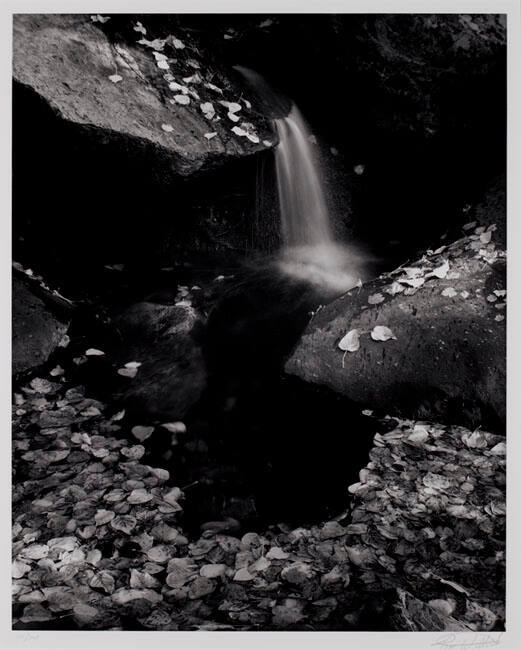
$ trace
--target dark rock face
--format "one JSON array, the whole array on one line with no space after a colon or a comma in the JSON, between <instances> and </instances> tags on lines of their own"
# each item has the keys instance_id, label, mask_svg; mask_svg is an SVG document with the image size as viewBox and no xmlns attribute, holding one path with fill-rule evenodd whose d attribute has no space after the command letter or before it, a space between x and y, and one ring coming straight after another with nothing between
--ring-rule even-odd
<instances>
[{"instance_id":1,"label":"dark rock face","mask_svg":"<svg viewBox=\"0 0 521 650\"><path fill-rule=\"evenodd\" d=\"M12 372L15 376L39 366L46 362L68 329L69 319L62 315L58 315L39 297L34 294L25 282L15 277L13 281L13 306L12 323L13 327L12 340Z\"/></svg>"},{"instance_id":2,"label":"dark rock face","mask_svg":"<svg viewBox=\"0 0 521 650\"><path fill-rule=\"evenodd\" d=\"M487 422L500 429L505 423L506 368L505 317L505 268L504 251L496 247L496 221L503 222L504 214L488 213L488 230L474 222L469 235L434 253L430 251L421 259L365 285L360 291L352 290L320 311L311 322L286 365L287 371L311 382L325 385L362 404L420 418L437 418L474 426ZM354 329L359 337L359 349L343 353L339 346L340 339ZM395 339L374 340L372 334L376 326L389 327Z\"/></svg>"},{"instance_id":3,"label":"dark rock face","mask_svg":"<svg viewBox=\"0 0 521 650\"><path fill-rule=\"evenodd\" d=\"M246 156L266 148L260 136L253 142L230 131L234 124L227 116L228 109L219 104L219 100L236 101L236 96L227 96L235 90L229 86L226 93L213 91L204 85L204 75L211 75L208 66L195 59L197 50L193 43L171 52L164 47L155 54L164 57L165 67L159 69L151 48L136 43L143 36L135 32L135 45L111 42L87 15L17 15L14 21L14 43L13 72L15 80L29 87L46 101L61 118L81 129L88 129L101 147L113 141L138 154L152 148L158 169L167 175L173 173L186 176L229 159ZM273 136L270 129L243 105L240 118L255 123L264 139ZM207 118L199 106L206 102L215 102L213 109L221 118L218 122ZM171 89L164 73L172 73L183 87L192 93ZM182 82L179 77L190 78L197 72L200 81ZM215 136L208 140L205 134L214 132Z\"/></svg>"},{"instance_id":4,"label":"dark rock face","mask_svg":"<svg viewBox=\"0 0 521 650\"><path fill-rule=\"evenodd\" d=\"M118 318L117 326L122 335L125 358L121 358L122 363L136 361L142 364L134 378L123 379L127 385L122 388L119 395L130 410L142 412L153 417L178 420L182 418L186 412L199 398L206 385L206 371L202 352L194 337L201 323L200 318L191 306L163 305L144 302L132 306Z\"/></svg>"}]
</instances>

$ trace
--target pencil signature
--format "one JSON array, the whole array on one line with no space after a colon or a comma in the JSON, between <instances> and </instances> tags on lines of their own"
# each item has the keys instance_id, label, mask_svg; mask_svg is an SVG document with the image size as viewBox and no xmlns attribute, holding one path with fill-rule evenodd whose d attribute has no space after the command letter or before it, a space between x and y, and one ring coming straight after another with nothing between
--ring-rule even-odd
<instances>
[{"instance_id":1,"label":"pencil signature","mask_svg":"<svg viewBox=\"0 0 521 650\"><path fill-rule=\"evenodd\" d=\"M440 646L446 648L459 648L463 649L468 648L485 648L499 645L501 641L501 637L498 633L497 635L480 633L471 634L463 633L447 633L438 638L438 639L430 645L435 646Z\"/></svg>"}]
</instances>

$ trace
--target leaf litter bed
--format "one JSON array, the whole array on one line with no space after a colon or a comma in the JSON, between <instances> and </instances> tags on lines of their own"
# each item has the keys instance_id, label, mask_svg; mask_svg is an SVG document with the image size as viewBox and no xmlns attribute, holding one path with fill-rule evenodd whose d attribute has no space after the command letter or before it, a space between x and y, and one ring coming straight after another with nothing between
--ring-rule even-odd
<instances>
[{"instance_id":1,"label":"leaf litter bed","mask_svg":"<svg viewBox=\"0 0 521 650\"><path fill-rule=\"evenodd\" d=\"M264 530L244 531L233 518L206 523L199 532L183 525L189 489L165 468L147 464L145 429L128 426L121 412L110 415L105 403L88 397L81 386L71 386L55 367L48 378L36 377L15 393L13 424L13 628L20 629L265 630L499 630L504 629L505 438L501 436L456 426L392 419L374 435L368 462L350 488L350 509L315 525L267 524Z\"/></svg>"}]
</instances>

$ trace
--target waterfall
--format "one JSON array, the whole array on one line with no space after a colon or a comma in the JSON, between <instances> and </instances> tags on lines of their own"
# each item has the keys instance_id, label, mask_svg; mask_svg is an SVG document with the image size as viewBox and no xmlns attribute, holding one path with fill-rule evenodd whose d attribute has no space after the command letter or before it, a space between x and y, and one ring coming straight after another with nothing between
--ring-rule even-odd
<instances>
[{"instance_id":1,"label":"waterfall","mask_svg":"<svg viewBox=\"0 0 521 650\"><path fill-rule=\"evenodd\" d=\"M280 208L282 238L285 247L304 246L319 246L331 244L333 240L324 193L318 170L318 166L313 154L312 145L309 139L311 135L298 108L294 104L287 118L274 119L280 142L275 151L276 170Z\"/></svg>"},{"instance_id":2,"label":"waterfall","mask_svg":"<svg viewBox=\"0 0 521 650\"><path fill-rule=\"evenodd\" d=\"M338 293L347 291L365 279L367 258L356 247L337 240L328 210L322 172L318 158L315 154L316 141L297 106L275 92L259 74L246 68L236 66L237 70L243 75L258 95L262 105L272 115L279 140L275 150L275 162L281 225L282 248L278 256L277 264L284 273L307 281L321 289Z\"/></svg>"},{"instance_id":3,"label":"waterfall","mask_svg":"<svg viewBox=\"0 0 521 650\"><path fill-rule=\"evenodd\" d=\"M279 257L279 266L285 273L308 281L322 289L338 292L344 292L359 284L365 276L365 264L362 254L354 248L336 240L329 215L319 161L314 151L313 137L299 109L293 104L288 116L274 119L279 139L275 152L275 161L283 247Z\"/></svg>"}]
</instances>

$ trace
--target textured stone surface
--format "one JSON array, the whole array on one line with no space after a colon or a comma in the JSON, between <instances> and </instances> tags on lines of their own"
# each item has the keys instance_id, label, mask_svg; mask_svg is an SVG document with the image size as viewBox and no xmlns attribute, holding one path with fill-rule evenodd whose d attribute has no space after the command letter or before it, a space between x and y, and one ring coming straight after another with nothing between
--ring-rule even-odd
<instances>
[{"instance_id":1,"label":"textured stone surface","mask_svg":"<svg viewBox=\"0 0 521 650\"><path fill-rule=\"evenodd\" d=\"M39 366L47 360L66 332L69 324L68 319L56 316L48 305L44 303L42 299L34 294L25 282L15 277L13 281L12 346L12 371L14 375L18 374Z\"/></svg>"},{"instance_id":2,"label":"textured stone surface","mask_svg":"<svg viewBox=\"0 0 521 650\"><path fill-rule=\"evenodd\" d=\"M13 57L13 74L16 81L30 88L48 104L59 117L81 130L88 130L92 139L97 141L99 146L114 143L138 154L149 148L153 148L158 168L163 164L163 173L173 172L184 175L222 163L227 159L247 156L267 147L261 141L269 136L273 140L272 133L266 131L266 124L242 105L241 118L259 128L260 141L255 143L230 131L236 125L227 117L227 108L219 104L219 100L237 101L238 91L231 84L221 95L204 86L205 77L214 78L207 61L199 63L196 47L190 44L183 49L170 52L171 62L169 69L158 68L152 49L136 43L142 36L135 32L135 45L110 41L97 23L93 23L88 15L17 15L14 20ZM164 73L171 73L183 86L182 78L192 76L197 70L203 81L191 85L200 98L190 97L190 105L181 105L173 99L179 93L170 89ZM209 101L214 102L215 110L221 119L216 121L207 120L199 105ZM208 139L203 134L215 132L215 137ZM194 61L199 68L194 68L187 61ZM109 78L115 75L121 78L115 82Z\"/></svg>"},{"instance_id":3,"label":"textured stone surface","mask_svg":"<svg viewBox=\"0 0 521 650\"><path fill-rule=\"evenodd\" d=\"M429 417L476 426L485 420L500 428L505 419L506 373L505 312L506 304L504 251L496 247L495 230L485 231L481 225L471 233L435 254L427 254L421 259L346 294L318 312L312 320L286 365L286 371L314 383L325 385L361 404L418 417ZM349 332L357 329L361 346L356 351L344 353L339 347L340 340ZM376 325L390 328L395 338L385 341L374 341L370 333ZM444 278L432 274L436 269ZM411 286L417 279L420 287ZM447 263L449 270L440 271Z\"/></svg>"}]
</instances>

